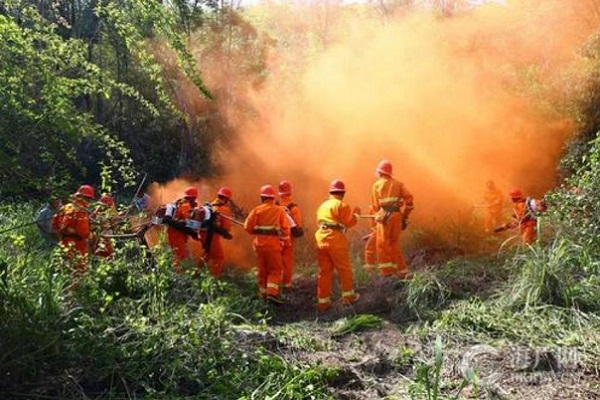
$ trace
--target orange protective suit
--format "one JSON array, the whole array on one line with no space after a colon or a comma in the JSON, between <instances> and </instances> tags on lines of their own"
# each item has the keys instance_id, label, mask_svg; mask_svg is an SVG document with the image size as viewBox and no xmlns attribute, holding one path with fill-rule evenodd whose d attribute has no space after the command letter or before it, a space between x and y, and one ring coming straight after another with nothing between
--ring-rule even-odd
<instances>
[{"instance_id":1,"label":"orange protective suit","mask_svg":"<svg viewBox=\"0 0 600 400\"><path fill-rule=\"evenodd\" d=\"M402 252L399 247L399 240L402 229L402 221L407 218L413 208L413 197L403 184L390 176L383 175L373 184L371 198L371 208L378 216L376 220L375 232L377 263L380 275L385 276L397 275L404 279L408 274L408 268Z\"/></svg>"},{"instance_id":2,"label":"orange protective suit","mask_svg":"<svg viewBox=\"0 0 600 400\"><path fill-rule=\"evenodd\" d=\"M172 250L174 255L173 264L176 272L182 272L180 265L181 261L189 257L187 246L188 235L183 231L168 225L167 230L167 237L168 243ZM167 213L171 216L173 220L180 222L185 223L186 219L190 217L192 209L194 208L195 204L186 198L183 198L170 205L172 209L167 208Z\"/></svg>"},{"instance_id":3,"label":"orange protective suit","mask_svg":"<svg viewBox=\"0 0 600 400\"><path fill-rule=\"evenodd\" d=\"M484 202L486 214L485 216L484 227L486 232L491 232L494 228L500 224L502 217L502 207L504 198L502 192L493 185L488 185L488 186L484 194Z\"/></svg>"},{"instance_id":4,"label":"orange protective suit","mask_svg":"<svg viewBox=\"0 0 600 400\"><path fill-rule=\"evenodd\" d=\"M318 261L317 296L317 307L321 310L325 310L332 306L332 294L333 274L336 270L340 281L342 301L349 304L358 298L354 290L354 282L353 271L350 260L348 242L344 231L357 223L357 217L352 212L351 207L342 201L342 196L332 193L329 198L321 204L317 211L317 223L319 227L315 235Z\"/></svg>"},{"instance_id":5,"label":"orange protective suit","mask_svg":"<svg viewBox=\"0 0 600 400\"><path fill-rule=\"evenodd\" d=\"M211 273L214 277L218 278L222 275L225 257L221 240L221 236L217 233L213 231L211 234L209 247L205 251L203 258L208 266ZM231 221L225 218L221 217L221 215L232 216L230 208L217 198L210 205L212 212L217 213L217 215L213 223L222 231L230 232L232 227ZM209 233L207 230L202 230L200 235L202 242L206 244Z\"/></svg>"},{"instance_id":6,"label":"orange protective suit","mask_svg":"<svg viewBox=\"0 0 600 400\"><path fill-rule=\"evenodd\" d=\"M52 227L59 234L61 247L65 250L66 258L73 263L74 272L82 272L87 268L88 254L88 241L90 237L90 221L88 207L89 203L83 199L76 197L72 202L62 206L54 216L52 222Z\"/></svg>"},{"instance_id":7,"label":"orange protective suit","mask_svg":"<svg viewBox=\"0 0 600 400\"><path fill-rule=\"evenodd\" d=\"M260 295L265 300L268 295L279 299L283 267L282 254L282 245L289 245L290 237L290 226L284 208L275 204L274 198L263 199L263 203L253 209L249 214L244 224L245 230L251 234L255 235L253 243L253 247L257 255L258 267L258 284Z\"/></svg>"},{"instance_id":8,"label":"orange protective suit","mask_svg":"<svg viewBox=\"0 0 600 400\"><path fill-rule=\"evenodd\" d=\"M282 284L283 288L288 289L292 288L292 281L294 269L294 260L295 240L292 236L288 244L284 245L282 250L283 268ZM286 211L291 217L298 228L302 225L302 218L301 211L297 204L293 202L291 195L280 195L280 205L284 207Z\"/></svg>"},{"instance_id":9,"label":"orange protective suit","mask_svg":"<svg viewBox=\"0 0 600 400\"><path fill-rule=\"evenodd\" d=\"M534 215L532 210L528 207L527 202L534 200L530 198L519 200L513 204L514 219L518 222L521 236L523 243L531 245L537 240L537 220Z\"/></svg>"},{"instance_id":10,"label":"orange protective suit","mask_svg":"<svg viewBox=\"0 0 600 400\"><path fill-rule=\"evenodd\" d=\"M377 258L376 235L376 223L374 218L371 223L371 231L369 235L365 244L364 256L365 262L364 269L370 274L377 270ZM369 207L368 214L374 214L372 207Z\"/></svg>"}]
</instances>

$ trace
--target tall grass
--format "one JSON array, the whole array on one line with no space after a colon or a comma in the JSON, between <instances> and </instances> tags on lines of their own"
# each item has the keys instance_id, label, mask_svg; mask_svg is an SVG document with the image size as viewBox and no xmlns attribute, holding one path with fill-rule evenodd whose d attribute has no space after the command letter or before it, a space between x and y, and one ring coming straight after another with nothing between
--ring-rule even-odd
<instances>
[{"instance_id":1,"label":"tall grass","mask_svg":"<svg viewBox=\"0 0 600 400\"><path fill-rule=\"evenodd\" d=\"M0 398L26 397L88 398L182 397L231 399L244 398L326 398L325 383L329 372L323 368L289 364L243 334L249 326L257 330L263 329L267 319L263 305L255 299L256 287L252 280L215 280L204 272L176 275L172 273L170 252L164 248L156 248L150 260L134 241L119 244L113 260L94 259L88 272L74 286L72 274L58 251L50 250L38 236L35 227L28 227L0 236L0 388ZM11 223L24 223L32 219L32 207L0 206L0 215L11 215Z\"/></svg>"}]
</instances>

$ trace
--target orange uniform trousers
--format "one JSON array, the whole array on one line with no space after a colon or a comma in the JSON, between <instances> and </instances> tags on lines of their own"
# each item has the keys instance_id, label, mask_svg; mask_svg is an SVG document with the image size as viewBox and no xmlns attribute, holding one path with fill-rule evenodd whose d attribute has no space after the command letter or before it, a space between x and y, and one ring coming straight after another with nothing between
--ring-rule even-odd
<instances>
[{"instance_id":1,"label":"orange uniform trousers","mask_svg":"<svg viewBox=\"0 0 600 400\"><path fill-rule=\"evenodd\" d=\"M282 279L282 284L283 288L290 289L292 286L293 271L295 259L294 253L295 251L295 246L293 238L290 244L284 245L282 251L283 272Z\"/></svg>"},{"instance_id":2,"label":"orange uniform trousers","mask_svg":"<svg viewBox=\"0 0 600 400\"><path fill-rule=\"evenodd\" d=\"M348 247L328 248L317 248L318 267L317 288L317 294L318 308L324 310L328 308L333 304L331 299L334 271L337 272L341 287L342 301L349 303L355 299L353 270L350 261Z\"/></svg>"},{"instance_id":3,"label":"orange uniform trousers","mask_svg":"<svg viewBox=\"0 0 600 400\"><path fill-rule=\"evenodd\" d=\"M87 266L88 254L88 242L86 239L82 239L68 236L61 239L60 244L66 251L66 259L73 263L72 267L75 273L80 273L86 270Z\"/></svg>"},{"instance_id":4,"label":"orange uniform trousers","mask_svg":"<svg viewBox=\"0 0 600 400\"><path fill-rule=\"evenodd\" d=\"M207 265L210 271L211 275L217 278L221 277L223 272L224 266L225 255L221 241L221 237L217 234L213 232L210 248L204 253L203 258ZM203 243L206 239L207 234L203 231L201 234L201 239Z\"/></svg>"},{"instance_id":5,"label":"orange uniform trousers","mask_svg":"<svg viewBox=\"0 0 600 400\"><path fill-rule=\"evenodd\" d=\"M281 250L277 249L263 248L254 248L257 255L258 273L257 280L260 294L263 298L268 295L271 296L279 296L282 277L283 265Z\"/></svg>"},{"instance_id":6,"label":"orange uniform trousers","mask_svg":"<svg viewBox=\"0 0 600 400\"><path fill-rule=\"evenodd\" d=\"M385 276L397 275L404 277L407 273L407 265L403 254L399 246L399 239L402 231L401 227L402 221L402 214L398 212L392 212L385 223L376 223L375 232L377 263L380 275Z\"/></svg>"},{"instance_id":7,"label":"orange uniform trousers","mask_svg":"<svg viewBox=\"0 0 600 400\"><path fill-rule=\"evenodd\" d=\"M373 229L367 240L365 244L364 256L365 262L364 268L368 273L372 273L376 270L377 266L377 257L376 236L375 229Z\"/></svg>"},{"instance_id":8,"label":"orange uniform trousers","mask_svg":"<svg viewBox=\"0 0 600 400\"><path fill-rule=\"evenodd\" d=\"M530 220L521 224L520 225L520 230L522 242L526 244L531 245L537 240L537 220Z\"/></svg>"},{"instance_id":9,"label":"orange uniform trousers","mask_svg":"<svg viewBox=\"0 0 600 400\"><path fill-rule=\"evenodd\" d=\"M171 248L173 252L173 264L176 272L181 272L181 268L179 266L182 260L188 258L187 243L187 236L185 233L173 228L169 227L167 229L167 237L168 243Z\"/></svg>"}]
</instances>

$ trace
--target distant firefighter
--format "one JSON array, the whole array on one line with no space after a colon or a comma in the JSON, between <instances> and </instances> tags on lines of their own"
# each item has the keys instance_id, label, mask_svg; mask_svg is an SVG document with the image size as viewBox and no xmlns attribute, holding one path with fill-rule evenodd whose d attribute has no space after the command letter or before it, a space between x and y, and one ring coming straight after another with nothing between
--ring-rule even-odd
<instances>
[{"instance_id":1,"label":"distant firefighter","mask_svg":"<svg viewBox=\"0 0 600 400\"><path fill-rule=\"evenodd\" d=\"M317 307L323 311L331 307L332 303L332 288L334 271L337 272L340 281L342 302L348 304L356 302L359 298L359 294L354 292L354 278L352 266L350 260L348 241L345 234L346 230L357 224L357 216L361 211L357 208L351 209L349 205L343 202L346 191L344 182L340 180L333 180L329 189L330 197L320 205L317 211L317 223L319 228L315 234L317 248L318 266L317 289Z\"/></svg>"},{"instance_id":2,"label":"distant firefighter","mask_svg":"<svg viewBox=\"0 0 600 400\"><path fill-rule=\"evenodd\" d=\"M496 228L493 232L500 232L509 229L519 228L522 242L529 245L533 244L537 239L537 218L546 211L547 206L544 200L535 199L531 197L525 197L520 189L514 189L509 192L509 197L513 203L513 220Z\"/></svg>"},{"instance_id":3,"label":"distant firefighter","mask_svg":"<svg viewBox=\"0 0 600 400\"><path fill-rule=\"evenodd\" d=\"M292 194L292 186L290 182L286 180L282 180L279 184L278 188L280 197L279 204L283 206L289 217L291 228L291 238L289 245L285 245L282 250L283 268L282 287L287 290L291 289L294 269L294 261L295 239L303 235L302 220L301 210L297 204L293 201Z\"/></svg>"},{"instance_id":4,"label":"distant firefighter","mask_svg":"<svg viewBox=\"0 0 600 400\"><path fill-rule=\"evenodd\" d=\"M504 197L501 191L497 188L492 180L489 180L486 184L486 189L484 193L483 200L484 200L483 207L485 210L485 215L484 228L486 233L490 233L494 228L499 225L502 218L502 210Z\"/></svg>"},{"instance_id":5,"label":"distant firefighter","mask_svg":"<svg viewBox=\"0 0 600 400\"><path fill-rule=\"evenodd\" d=\"M284 208L275 204L276 190L270 185L263 185L260 190L261 204L255 207L249 214L244 224L245 230L254 236L253 247L257 255L258 269L258 285L261 299L277 303L284 303L285 301L280 294L280 288L283 270L282 247L290 245L290 224Z\"/></svg>"},{"instance_id":6,"label":"distant firefighter","mask_svg":"<svg viewBox=\"0 0 600 400\"><path fill-rule=\"evenodd\" d=\"M400 233L407 228L408 218L414 207L412 194L408 191L404 184L392 177L392 163L387 160L383 160L377 165L376 172L380 177L373 183L371 194L371 209L376 214L375 239L377 265L381 276L397 276L401 279L406 279L410 276L404 256L399 246Z\"/></svg>"}]
</instances>

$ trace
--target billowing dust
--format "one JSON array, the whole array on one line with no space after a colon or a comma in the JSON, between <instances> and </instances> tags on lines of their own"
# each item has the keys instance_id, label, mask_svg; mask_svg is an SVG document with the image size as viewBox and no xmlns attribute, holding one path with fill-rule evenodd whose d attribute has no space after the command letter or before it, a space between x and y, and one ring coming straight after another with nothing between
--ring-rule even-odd
<instances>
[{"instance_id":1,"label":"billowing dust","mask_svg":"<svg viewBox=\"0 0 600 400\"><path fill-rule=\"evenodd\" d=\"M442 19L429 9L383 16L375 5L370 11L362 6L285 5L267 2L247 12L260 33L272 37L267 54L267 78L260 84L235 85L234 101L221 101L217 103L237 135L223 144L220 157L226 172L222 178L200 184L203 200L211 200L220 184L232 186L236 202L248 209L258 204L258 187L288 178L294 185L294 197L302 208L308 226L314 225L314 214L319 202L327 196L328 183L336 177L346 181L348 202L366 210L375 168L380 159L392 160L395 175L414 194L416 207L410 226L430 226L462 208L481 203L485 182L492 179L503 192L518 186L526 193L539 196L555 185L556 168L565 140L575 131L575 124L558 113L556 103L564 100L569 78L560 73L576 66L579 49L597 20L596 1L507 1L502 4L487 4ZM227 75L223 62L199 58L207 86L223 88ZM178 180L163 189L163 201L178 198L185 184ZM246 259L250 242L237 241L240 248L228 253Z\"/></svg>"}]
</instances>

